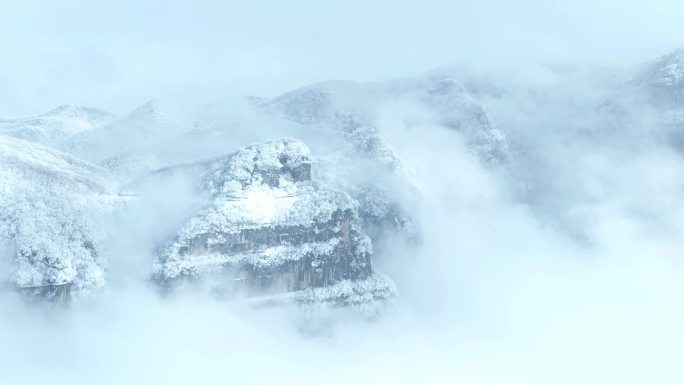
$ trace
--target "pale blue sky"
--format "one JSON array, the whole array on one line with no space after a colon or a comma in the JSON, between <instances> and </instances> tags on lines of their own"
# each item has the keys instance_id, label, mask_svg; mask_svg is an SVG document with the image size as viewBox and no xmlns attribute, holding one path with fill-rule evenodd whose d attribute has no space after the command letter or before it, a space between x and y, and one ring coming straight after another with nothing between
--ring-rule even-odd
<instances>
[{"instance_id":1,"label":"pale blue sky","mask_svg":"<svg viewBox=\"0 0 684 385\"><path fill-rule=\"evenodd\" d=\"M122 0L109 2L77 0L0 0L0 116L38 113L63 103L85 104L123 112L153 97L192 95L199 97L231 93L274 94L300 85L328 79L381 79L413 74L444 65L464 65L480 68L520 68L551 61L584 61L628 65L653 57L684 44L684 1L666 1L606 0L548 1L524 0L436 1L365 1L357 0L335 1L186 1Z\"/></svg>"}]
</instances>

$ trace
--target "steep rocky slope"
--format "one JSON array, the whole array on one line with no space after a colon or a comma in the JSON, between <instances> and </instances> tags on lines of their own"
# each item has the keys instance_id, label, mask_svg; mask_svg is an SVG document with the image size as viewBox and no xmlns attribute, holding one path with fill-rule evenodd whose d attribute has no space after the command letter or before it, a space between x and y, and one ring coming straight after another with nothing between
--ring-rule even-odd
<instances>
[{"instance_id":1,"label":"steep rocky slope","mask_svg":"<svg viewBox=\"0 0 684 385\"><path fill-rule=\"evenodd\" d=\"M371 270L371 241L360 226L357 202L346 193L311 179L312 155L301 141L286 138L244 148L232 155L210 162L199 186L210 194L210 203L180 229L177 236L162 250L155 264L156 281L169 289L187 280L213 280L215 287L225 295L238 293L255 295L296 292L295 298L303 302L320 300L357 306L377 301L381 303L392 298L394 290L393 282Z\"/></svg>"}]
</instances>

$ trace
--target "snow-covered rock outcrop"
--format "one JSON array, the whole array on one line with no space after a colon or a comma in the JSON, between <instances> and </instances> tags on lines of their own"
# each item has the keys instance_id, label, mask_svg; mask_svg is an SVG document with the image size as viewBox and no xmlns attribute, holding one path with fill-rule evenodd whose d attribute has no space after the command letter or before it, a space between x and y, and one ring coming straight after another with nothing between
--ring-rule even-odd
<instances>
[{"instance_id":1,"label":"snow-covered rock outcrop","mask_svg":"<svg viewBox=\"0 0 684 385\"><path fill-rule=\"evenodd\" d=\"M199 277L216 280L217 286L224 292L243 292L259 294L307 290L329 287L346 282L374 282L374 290L385 291L384 297L391 298L394 289L391 281L374 273L371 268L371 241L361 228L358 215L358 203L346 193L311 179L312 158L308 148L300 141L287 138L244 148L234 154L211 162L201 183L204 190L211 194L210 203L182 227L175 238L162 250L155 264L155 279L166 287L172 287L178 282ZM326 300L344 300L354 292L341 290L340 298L327 294ZM309 298L325 295L316 291L301 298ZM380 299L384 295L374 294L370 297ZM355 298L362 298L358 292Z\"/></svg>"},{"instance_id":2,"label":"snow-covered rock outcrop","mask_svg":"<svg viewBox=\"0 0 684 385\"><path fill-rule=\"evenodd\" d=\"M107 212L118 199L115 194L116 186L112 184L106 171L88 163L44 146L5 136L0 135L0 200L0 241L2 253L1 258L13 268L8 277L15 287L30 294L51 297L58 296L63 300L101 288L105 282L105 263L98 245L100 239L99 228L94 221L98 213Z\"/></svg>"}]
</instances>

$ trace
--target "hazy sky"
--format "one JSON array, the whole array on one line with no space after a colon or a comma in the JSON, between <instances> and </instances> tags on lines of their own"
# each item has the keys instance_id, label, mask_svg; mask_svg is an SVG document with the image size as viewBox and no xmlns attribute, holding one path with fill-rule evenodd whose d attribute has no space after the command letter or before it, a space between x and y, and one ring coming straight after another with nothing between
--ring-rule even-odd
<instances>
[{"instance_id":1,"label":"hazy sky","mask_svg":"<svg viewBox=\"0 0 684 385\"><path fill-rule=\"evenodd\" d=\"M444 65L455 64L483 68L511 67L553 61L579 60L592 62L632 64L661 54L684 43L684 2L672 0L651 1L647 7L642 0L511 1L499 0L461 1L346 0L342 1L190 1L122 0L109 2L77 0L0 0L0 116L40 113L62 103L92 105L123 113L153 97L192 95L196 97L236 92L269 95L312 82L330 79L374 79L408 75Z\"/></svg>"}]
</instances>

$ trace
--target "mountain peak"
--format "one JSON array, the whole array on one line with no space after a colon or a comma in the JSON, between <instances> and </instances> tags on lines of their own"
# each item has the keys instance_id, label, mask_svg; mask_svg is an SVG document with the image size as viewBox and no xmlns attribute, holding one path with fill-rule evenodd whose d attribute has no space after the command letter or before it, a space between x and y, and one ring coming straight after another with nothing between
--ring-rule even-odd
<instances>
[{"instance_id":1,"label":"mountain peak","mask_svg":"<svg viewBox=\"0 0 684 385\"><path fill-rule=\"evenodd\" d=\"M185 110L171 101L166 99L155 98L145 103L128 114L123 121L132 122L139 124L151 124L155 126L167 127L188 126L192 126L190 117Z\"/></svg>"}]
</instances>

